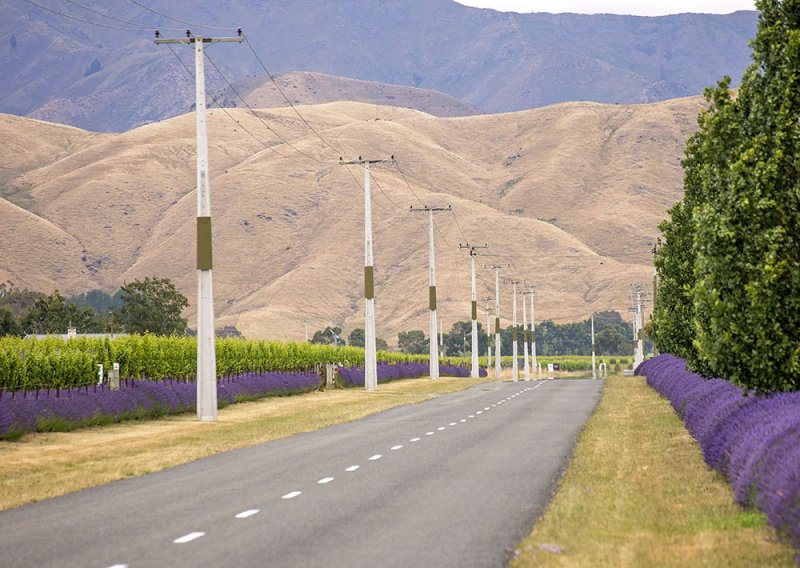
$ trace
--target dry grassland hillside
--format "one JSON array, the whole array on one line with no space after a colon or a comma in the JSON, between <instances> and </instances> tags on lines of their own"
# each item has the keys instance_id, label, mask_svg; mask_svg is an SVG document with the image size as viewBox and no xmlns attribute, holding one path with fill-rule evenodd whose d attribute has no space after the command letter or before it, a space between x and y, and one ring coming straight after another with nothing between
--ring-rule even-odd
<instances>
[{"instance_id":1,"label":"dry grassland hillside","mask_svg":"<svg viewBox=\"0 0 800 568\"><path fill-rule=\"evenodd\" d=\"M453 213L436 213L436 275L440 313L448 330L453 321L470 319L470 261L458 243L489 244L488 256L478 258L478 299L494 295L494 273L483 265L511 263L502 276L537 284L536 319L577 320L594 311L616 309L627 316L629 285L652 282L652 247L667 208L681 197L683 152L686 138L694 131L702 97L635 106L571 103L507 114L443 118L408 109L347 101L283 109L213 111L208 112L214 249L214 292L218 326L235 324L247 337L303 340L305 321L311 331L333 325L363 328L364 169L338 165L339 158L383 159L393 154L398 162L372 166L372 184L377 333L393 345L400 330L428 329L428 222L426 214L409 212L409 207L452 205ZM127 281L152 275L171 278L194 304L196 293L195 246L195 115L189 114L122 133L102 135L0 114L1 280L48 293L57 287L64 295L99 288L111 291ZM511 323L511 286L502 285L501 314L504 326ZM193 306L187 314L194 328Z\"/></svg>"}]
</instances>

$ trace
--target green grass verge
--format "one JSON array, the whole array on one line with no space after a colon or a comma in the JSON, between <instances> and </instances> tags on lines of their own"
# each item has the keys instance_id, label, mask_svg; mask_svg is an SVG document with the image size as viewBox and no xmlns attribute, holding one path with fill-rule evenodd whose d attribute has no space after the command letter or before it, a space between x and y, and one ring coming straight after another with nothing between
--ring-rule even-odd
<instances>
[{"instance_id":1,"label":"green grass verge","mask_svg":"<svg viewBox=\"0 0 800 568\"><path fill-rule=\"evenodd\" d=\"M580 436L571 462L547 511L536 524L531 535L511 552L513 568L549 566L633 567L696 566L795 566L796 550L777 541L774 531L760 512L743 510L735 504L729 482L708 468L703 460L699 446L689 435L669 404L647 385L643 377L612 376L607 381L601 402Z\"/></svg>"}]
</instances>

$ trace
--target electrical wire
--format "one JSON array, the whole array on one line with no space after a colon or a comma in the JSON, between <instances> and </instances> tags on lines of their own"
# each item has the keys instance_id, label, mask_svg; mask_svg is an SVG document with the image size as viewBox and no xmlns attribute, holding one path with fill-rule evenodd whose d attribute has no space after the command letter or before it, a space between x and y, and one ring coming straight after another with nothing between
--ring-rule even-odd
<instances>
[{"instance_id":1,"label":"electrical wire","mask_svg":"<svg viewBox=\"0 0 800 568\"><path fill-rule=\"evenodd\" d=\"M126 28L118 26L103 24L82 19L41 5L31 0L22 0L27 3L38 8L51 13L68 19L77 21L82 23L104 28L125 31L132 31L139 32L144 31L145 28L140 27L134 28ZM140 24L132 24L137 26ZM90 11L88 8L84 8Z\"/></svg>"},{"instance_id":2,"label":"electrical wire","mask_svg":"<svg viewBox=\"0 0 800 568\"><path fill-rule=\"evenodd\" d=\"M145 10L165 18L182 24L191 27L206 29L225 30L229 31L233 30L237 31L241 28L234 28L215 26L206 26L187 22L173 17L153 9L135 0L128 0L133 4ZM168 29L167 27L162 29Z\"/></svg>"},{"instance_id":3,"label":"electrical wire","mask_svg":"<svg viewBox=\"0 0 800 568\"><path fill-rule=\"evenodd\" d=\"M315 135L327 146L333 150L340 156L345 153L338 149L321 136L302 115L296 107L292 103L277 83L274 78L265 65L263 61L253 47L248 38L247 35L243 34L244 40L246 44L250 49L261 67L267 75L273 84L286 102L298 116Z\"/></svg>"},{"instance_id":4,"label":"electrical wire","mask_svg":"<svg viewBox=\"0 0 800 568\"><path fill-rule=\"evenodd\" d=\"M204 54L212 65L217 73L247 108L261 123L266 128L284 143L302 155L312 160L315 160L312 156L299 149L283 137L272 128L259 116L255 112L225 76L213 60L208 54ZM245 131L249 133L249 131L236 120ZM224 109L220 104L220 108Z\"/></svg>"}]
</instances>

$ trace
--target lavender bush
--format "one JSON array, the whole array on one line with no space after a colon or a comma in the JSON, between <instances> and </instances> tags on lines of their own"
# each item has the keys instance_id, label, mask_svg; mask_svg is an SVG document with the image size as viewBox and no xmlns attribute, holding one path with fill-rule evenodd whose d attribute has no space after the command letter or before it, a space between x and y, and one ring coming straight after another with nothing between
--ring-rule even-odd
<instances>
[{"instance_id":1,"label":"lavender bush","mask_svg":"<svg viewBox=\"0 0 800 568\"><path fill-rule=\"evenodd\" d=\"M7 394L0 399L0 439L14 439L27 432L40 431L65 431L84 426L110 423L130 419L145 418L192 411L196 408L196 382L165 380L161 381L135 380L115 391L102 387L29 392L23 397L22 393L17 393L14 398ZM224 378L216 382L219 406L268 396L285 395L310 391L319 386L321 378L313 373L265 373L251 372Z\"/></svg>"},{"instance_id":2,"label":"lavender bush","mask_svg":"<svg viewBox=\"0 0 800 568\"><path fill-rule=\"evenodd\" d=\"M650 359L639 366L636 373L646 376L648 384L669 400L693 437L699 441L706 463L731 481L736 502L745 507L757 507L763 511L780 536L787 539L795 548L800 548L800 391L762 395L745 392L721 379L705 379L686 370L685 360L666 354Z\"/></svg>"},{"instance_id":3,"label":"lavender bush","mask_svg":"<svg viewBox=\"0 0 800 568\"><path fill-rule=\"evenodd\" d=\"M377 379L378 383L404 378L413 378L429 375L429 364L415 362L388 364L380 362L377 368ZM339 367L338 371L344 385L349 386L358 386L363 387L365 383L365 375L363 367ZM469 377L470 373L469 369L460 366L444 364L439 364L439 372L441 376ZM488 374L484 368L480 368L480 376L484 377Z\"/></svg>"}]
</instances>

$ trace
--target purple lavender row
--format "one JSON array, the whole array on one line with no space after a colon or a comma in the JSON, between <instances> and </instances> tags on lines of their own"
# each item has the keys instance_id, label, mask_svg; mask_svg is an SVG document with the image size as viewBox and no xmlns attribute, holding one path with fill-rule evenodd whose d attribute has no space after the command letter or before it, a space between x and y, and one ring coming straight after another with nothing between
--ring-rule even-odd
<instances>
[{"instance_id":1,"label":"purple lavender row","mask_svg":"<svg viewBox=\"0 0 800 568\"><path fill-rule=\"evenodd\" d=\"M144 380L130 381L130 386L115 390L104 388L94 391L83 391L76 389L53 391L50 396L18 398L0 397L0 438L15 438L27 432L40 431L63 431L85 426L111 423L129 419L138 419L192 411L196 408L196 384L192 382L169 380L156 381ZM309 391L318 387L321 381L320 377L313 373L251 372L224 378L217 382L218 399L220 406L261 397L286 395Z\"/></svg>"},{"instance_id":2,"label":"purple lavender row","mask_svg":"<svg viewBox=\"0 0 800 568\"><path fill-rule=\"evenodd\" d=\"M414 378L429 375L429 363L409 363L379 364L377 368L377 379L378 383L404 378ZM338 371L343 383L349 386L363 387L365 383L365 375L363 367L339 367ZM440 376L468 377L471 373L467 368L454 365L440 364L439 369ZM479 373L481 377L487 376L486 370L481 367Z\"/></svg>"},{"instance_id":3,"label":"purple lavender row","mask_svg":"<svg viewBox=\"0 0 800 568\"><path fill-rule=\"evenodd\" d=\"M722 379L705 379L687 370L685 360L665 354L644 362L637 370L638 374L646 376L648 384L670 401L677 414L682 418L689 432L700 444L706 463L730 480L734 491L735 501L744 507L756 507L764 511L778 534L800 550L800 392L794 392L759 395L748 393Z\"/></svg>"}]
</instances>

